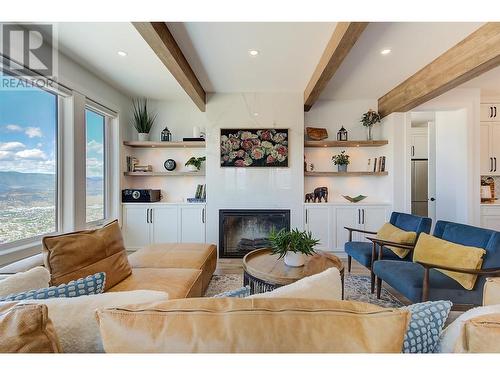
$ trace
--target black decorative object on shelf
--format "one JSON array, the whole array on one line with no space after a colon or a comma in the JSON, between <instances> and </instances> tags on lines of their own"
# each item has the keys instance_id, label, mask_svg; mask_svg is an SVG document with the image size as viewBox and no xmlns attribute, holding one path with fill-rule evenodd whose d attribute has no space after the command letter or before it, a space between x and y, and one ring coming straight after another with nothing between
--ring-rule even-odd
<instances>
[{"instance_id":1,"label":"black decorative object on shelf","mask_svg":"<svg viewBox=\"0 0 500 375\"><path fill-rule=\"evenodd\" d=\"M346 129L342 126L340 130L337 133L337 141L347 141L348 139L348 133Z\"/></svg>"},{"instance_id":2,"label":"black decorative object on shelf","mask_svg":"<svg viewBox=\"0 0 500 375\"><path fill-rule=\"evenodd\" d=\"M326 187L319 187L314 189L314 196L313 201L315 204L317 199L319 204L321 202L323 198L326 204L328 201L328 188Z\"/></svg>"},{"instance_id":3,"label":"black decorative object on shelf","mask_svg":"<svg viewBox=\"0 0 500 375\"><path fill-rule=\"evenodd\" d=\"M172 171L176 169L176 164L175 160L171 159L168 159L164 162L164 166L167 171Z\"/></svg>"},{"instance_id":4,"label":"black decorative object on shelf","mask_svg":"<svg viewBox=\"0 0 500 375\"><path fill-rule=\"evenodd\" d=\"M172 139L172 135L168 127L165 127L161 133L161 141L164 142L170 142Z\"/></svg>"},{"instance_id":5,"label":"black decorative object on shelf","mask_svg":"<svg viewBox=\"0 0 500 375\"><path fill-rule=\"evenodd\" d=\"M314 194L312 193L308 193L306 194L305 195L305 203L309 203L314 202Z\"/></svg>"}]
</instances>

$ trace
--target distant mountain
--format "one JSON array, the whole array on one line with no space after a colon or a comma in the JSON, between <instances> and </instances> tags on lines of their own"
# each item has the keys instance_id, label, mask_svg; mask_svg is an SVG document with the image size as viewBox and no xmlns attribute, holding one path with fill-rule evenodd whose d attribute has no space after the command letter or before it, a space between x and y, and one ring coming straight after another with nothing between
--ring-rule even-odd
<instances>
[{"instance_id":1,"label":"distant mountain","mask_svg":"<svg viewBox=\"0 0 500 375\"><path fill-rule=\"evenodd\" d=\"M14 191L31 192L37 192L41 191L54 190L55 186L55 174L34 173L30 173L10 172L12 171L4 172L0 171L0 192ZM101 177L89 177L87 180L87 185L89 192L101 191L103 182Z\"/></svg>"}]
</instances>

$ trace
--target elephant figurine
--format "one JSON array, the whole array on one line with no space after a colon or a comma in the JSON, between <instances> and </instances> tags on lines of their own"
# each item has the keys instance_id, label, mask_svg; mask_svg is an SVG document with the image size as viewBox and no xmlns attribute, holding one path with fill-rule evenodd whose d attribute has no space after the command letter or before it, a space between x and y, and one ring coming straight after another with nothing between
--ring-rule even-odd
<instances>
[{"instance_id":1,"label":"elephant figurine","mask_svg":"<svg viewBox=\"0 0 500 375\"><path fill-rule=\"evenodd\" d=\"M319 188L315 188L313 194L314 194L313 201L315 204L317 199L320 204L323 198L326 204L328 201L328 188L326 187L317 187Z\"/></svg>"},{"instance_id":2,"label":"elephant figurine","mask_svg":"<svg viewBox=\"0 0 500 375\"><path fill-rule=\"evenodd\" d=\"M305 203L315 202L314 201L314 194L312 193L307 193L305 196Z\"/></svg>"}]
</instances>

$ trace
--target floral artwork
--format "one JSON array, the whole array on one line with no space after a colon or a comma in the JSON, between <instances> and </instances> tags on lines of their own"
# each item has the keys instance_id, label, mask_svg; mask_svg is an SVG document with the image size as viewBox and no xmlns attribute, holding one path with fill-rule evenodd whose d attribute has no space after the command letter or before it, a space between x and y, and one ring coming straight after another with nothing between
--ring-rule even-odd
<instances>
[{"instance_id":1,"label":"floral artwork","mask_svg":"<svg viewBox=\"0 0 500 375\"><path fill-rule=\"evenodd\" d=\"M288 129L221 129L221 167L288 167Z\"/></svg>"}]
</instances>

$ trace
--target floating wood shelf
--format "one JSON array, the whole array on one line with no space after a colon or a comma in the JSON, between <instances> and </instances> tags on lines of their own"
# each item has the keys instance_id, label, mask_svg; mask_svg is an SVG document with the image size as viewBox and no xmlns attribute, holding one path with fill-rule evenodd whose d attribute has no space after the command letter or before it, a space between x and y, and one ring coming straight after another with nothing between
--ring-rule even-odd
<instances>
[{"instance_id":1,"label":"floating wood shelf","mask_svg":"<svg viewBox=\"0 0 500 375\"><path fill-rule=\"evenodd\" d=\"M315 177L344 177L367 176L387 176L388 172L387 171L383 172L364 172L360 171L346 172L326 172L314 171L312 172L304 172L305 177L306 176Z\"/></svg>"},{"instance_id":2,"label":"floating wood shelf","mask_svg":"<svg viewBox=\"0 0 500 375\"><path fill-rule=\"evenodd\" d=\"M173 171L171 172L124 172L125 177L126 176L143 177L150 177L171 176L205 176L205 172L177 172Z\"/></svg>"},{"instance_id":3,"label":"floating wood shelf","mask_svg":"<svg viewBox=\"0 0 500 375\"><path fill-rule=\"evenodd\" d=\"M126 146L138 148L205 148L205 142L201 141L172 142L164 142L142 141L124 141L122 145Z\"/></svg>"},{"instance_id":4,"label":"floating wood shelf","mask_svg":"<svg viewBox=\"0 0 500 375\"><path fill-rule=\"evenodd\" d=\"M354 140L348 141L324 140L320 141L305 141L304 144L305 147L378 147L383 146L388 144L388 140L379 140L365 141L361 140L357 141Z\"/></svg>"}]
</instances>

